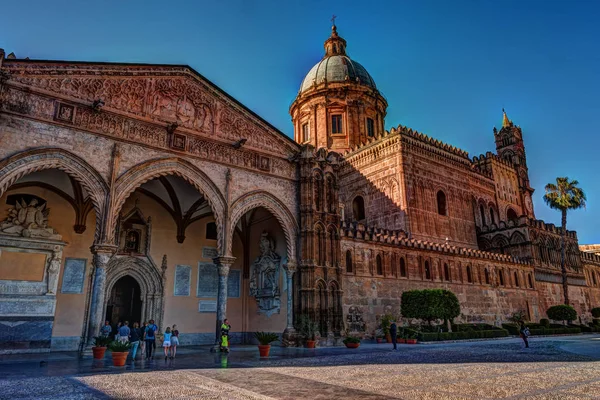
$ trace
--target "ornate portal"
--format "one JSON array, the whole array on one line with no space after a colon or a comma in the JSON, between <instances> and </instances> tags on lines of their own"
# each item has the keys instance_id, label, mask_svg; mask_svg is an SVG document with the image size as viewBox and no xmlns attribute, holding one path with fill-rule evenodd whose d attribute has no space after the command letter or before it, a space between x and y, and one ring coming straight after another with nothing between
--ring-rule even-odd
<instances>
[{"instance_id":1,"label":"ornate portal","mask_svg":"<svg viewBox=\"0 0 600 400\"><path fill-rule=\"evenodd\" d=\"M279 313L281 305L280 296L280 273L281 257L274 252L275 245L273 241L269 236L267 232L263 232L260 239L260 255L254 262L251 267L250 276L250 294L255 297L258 305L258 314L264 314L268 317L275 313Z\"/></svg>"}]
</instances>

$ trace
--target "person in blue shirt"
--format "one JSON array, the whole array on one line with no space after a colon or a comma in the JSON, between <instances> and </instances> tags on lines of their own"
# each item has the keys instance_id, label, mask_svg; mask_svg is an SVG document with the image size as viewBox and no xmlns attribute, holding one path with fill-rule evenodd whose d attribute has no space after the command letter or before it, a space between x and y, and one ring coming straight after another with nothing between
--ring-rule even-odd
<instances>
[{"instance_id":1,"label":"person in blue shirt","mask_svg":"<svg viewBox=\"0 0 600 400\"><path fill-rule=\"evenodd\" d=\"M170 353L171 343L172 332L170 327L167 327L165 332L163 336L164 336L163 345L165 360L167 360L169 356Z\"/></svg>"},{"instance_id":2,"label":"person in blue shirt","mask_svg":"<svg viewBox=\"0 0 600 400\"><path fill-rule=\"evenodd\" d=\"M146 354L146 358L151 359L152 357L153 351L155 347L155 341L156 337L155 334L158 329L158 327L154 324L154 320L150 320L148 325L146 328L145 332Z\"/></svg>"}]
</instances>

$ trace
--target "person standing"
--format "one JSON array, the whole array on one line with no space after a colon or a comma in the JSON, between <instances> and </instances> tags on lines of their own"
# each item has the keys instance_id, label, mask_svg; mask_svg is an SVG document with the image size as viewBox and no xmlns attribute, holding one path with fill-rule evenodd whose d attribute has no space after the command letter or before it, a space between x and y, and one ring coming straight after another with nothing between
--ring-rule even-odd
<instances>
[{"instance_id":1,"label":"person standing","mask_svg":"<svg viewBox=\"0 0 600 400\"><path fill-rule=\"evenodd\" d=\"M523 340L525 345L525 348L529 348L528 339L528 338L530 335L530 333L529 328L527 328L524 321L520 321L519 323L520 329L519 328L520 336Z\"/></svg>"},{"instance_id":2,"label":"person standing","mask_svg":"<svg viewBox=\"0 0 600 400\"><path fill-rule=\"evenodd\" d=\"M173 326L171 340L171 359L174 359L176 354L177 347L179 344L179 332L177 328L177 325L174 324Z\"/></svg>"},{"instance_id":3,"label":"person standing","mask_svg":"<svg viewBox=\"0 0 600 400\"><path fill-rule=\"evenodd\" d=\"M142 358L144 358L146 354L146 345L145 341L146 337L146 331L148 324L144 321L142 326L140 329L140 343Z\"/></svg>"},{"instance_id":4,"label":"person standing","mask_svg":"<svg viewBox=\"0 0 600 400\"><path fill-rule=\"evenodd\" d=\"M126 320L123 325L119 328L119 332L118 333L120 342L125 343L129 341L129 338L131 331L128 325L130 323Z\"/></svg>"},{"instance_id":5,"label":"person standing","mask_svg":"<svg viewBox=\"0 0 600 400\"><path fill-rule=\"evenodd\" d=\"M170 354L171 342L172 335L171 328L167 327L165 332L163 336L163 346L165 358L165 360L167 360Z\"/></svg>"},{"instance_id":6,"label":"person standing","mask_svg":"<svg viewBox=\"0 0 600 400\"><path fill-rule=\"evenodd\" d=\"M223 323L221 326L221 343L220 350L223 352L229 352L229 337L228 337L231 326L228 322L228 318L223 321Z\"/></svg>"},{"instance_id":7,"label":"person standing","mask_svg":"<svg viewBox=\"0 0 600 400\"><path fill-rule=\"evenodd\" d=\"M104 325L101 329L101 336L105 337L109 337L112 331L112 327L110 326L110 322L107 320Z\"/></svg>"},{"instance_id":8,"label":"person standing","mask_svg":"<svg viewBox=\"0 0 600 400\"><path fill-rule=\"evenodd\" d=\"M390 328L390 333L393 345L393 350L396 351L397 351L397 325L395 321L391 321Z\"/></svg>"},{"instance_id":9,"label":"person standing","mask_svg":"<svg viewBox=\"0 0 600 400\"><path fill-rule=\"evenodd\" d=\"M152 357L153 351L155 347L155 335L157 328L155 324L154 326L153 320L150 320L150 324L146 327L145 334L146 353L146 357L147 359L151 359Z\"/></svg>"},{"instance_id":10,"label":"person standing","mask_svg":"<svg viewBox=\"0 0 600 400\"><path fill-rule=\"evenodd\" d=\"M116 326L115 331L113 331L114 336L114 340L118 341L120 338L120 329L122 325L122 323L123 322L119 321Z\"/></svg>"},{"instance_id":11,"label":"person standing","mask_svg":"<svg viewBox=\"0 0 600 400\"><path fill-rule=\"evenodd\" d=\"M142 335L139 327L139 323L138 322L134 322L133 327L131 330L130 335L130 341L132 345L131 356L132 354L132 360L135 361L135 357L137 352L138 346L140 345L141 335Z\"/></svg>"}]
</instances>

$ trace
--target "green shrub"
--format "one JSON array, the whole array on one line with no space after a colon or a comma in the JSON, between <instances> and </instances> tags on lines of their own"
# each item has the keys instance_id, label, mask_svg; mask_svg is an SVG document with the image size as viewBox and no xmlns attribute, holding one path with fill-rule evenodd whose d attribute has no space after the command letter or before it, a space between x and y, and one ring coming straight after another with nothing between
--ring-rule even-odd
<instances>
[{"instance_id":1,"label":"green shrub","mask_svg":"<svg viewBox=\"0 0 600 400\"><path fill-rule=\"evenodd\" d=\"M501 329L495 329L497 330L462 331L450 332L428 333L421 333L419 336L419 340L424 342L437 341L456 340L479 339L503 337L507 337L509 335L508 331Z\"/></svg>"},{"instance_id":2,"label":"green shrub","mask_svg":"<svg viewBox=\"0 0 600 400\"><path fill-rule=\"evenodd\" d=\"M596 308L591 309L592 316L595 318L600 318L600 307L596 307Z\"/></svg>"},{"instance_id":3,"label":"green shrub","mask_svg":"<svg viewBox=\"0 0 600 400\"><path fill-rule=\"evenodd\" d=\"M550 323L549 319L542 318L544 319L540 319L540 325L544 327L548 328L550 327Z\"/></svg>"},{"instance_id":4,"label":"green shrub","mask_svg":"<svg viewBox=\"0 0 600 400\"><path fill-rule=\"evenodd\" d=\"M255 331L254 336L258 341L261 345L268 345L272 342L278 341L279 339L278 335L274 333L260 332L256 332Z\"/></svg>"},{"instance_id":5,"label":"green shrub","mask_svg":"<svg viewBox=\"0 0 600 400\"><path fill-rule=\"evenodd\" d=\"M349 335L343 340L344 345L345 344L350 343L360 343L361 341L361 339L357 337Z\"/></svg>"},{"instance_id":6,"label":"green shrub","mask_svg":"<svg viewBox=\"0 0 600 400\"><path fill-rule=\"evenodd\" d=\"M420 319L427 321L431 324L432 321L439 320L452 320L460 315L460 304L455 294L448 290L442 289L426 289L422 290L413 290L407 291L402 294L401 309L402 317Z\"/></svg>"},{"instance_id":7,"label":"green shrub","mask_svg":"<svg viewBox=\"0 0 600 400\"><path fill-rule=\"evenodd\" d=\"M572 321L577 319L577 312L571 305L558 305L550 307L547 311L547 314L550 319L560 321L560 320L565 321Z\"/></svg>"},{"instance_id":8,"label":"green shrub","mask_svg":"<svg viewBox=\"0 0 600 400\"><path fill-rule=\"evenodd\" d=\"M600 326L600 318L594 318L592 322L595 326Z\"/></svg>"},{"instance_id":9,"label":"green shrub","mask_svg":"<svg viewBox=\"0 0 600 400\"><path fill-rule=\"evenodd\" d=\"M514 324L502 324L502 328L506 330L511 334L509 335L518 335L520 334L518 326Z\"/></svg>"},{"instance_id":10,"label":"green shrub","mask_svg":"<svg viewBox=\"0 0 600 400\"><path fill-rule=\"evenodd\" d=\"M106 347L111 343L111 339L109 337L101 336L98 336L94 337L94 342L93 346L96 347Z\"/></svg>"},{"instance_id":11,"label":"green shrub","mask_svg":"<svg viewBox=\"0 0 600 400\"><path fill-rule=\"evenodd\" d=\"M111 352L128 352L132 345L130 342L122 342L120 341L116 340L109 343L108 347Z\"/></svg>"}]
</instances>

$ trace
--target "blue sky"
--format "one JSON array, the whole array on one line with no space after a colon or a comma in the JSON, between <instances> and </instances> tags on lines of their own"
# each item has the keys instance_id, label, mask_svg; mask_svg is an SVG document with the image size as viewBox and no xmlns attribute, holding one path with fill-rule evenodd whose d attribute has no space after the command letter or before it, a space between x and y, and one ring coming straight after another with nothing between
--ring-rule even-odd
<instances>
[{"instance_id":1,"label":"blue sky","mask_svg":"<svg viewBox=\"0 0 600 400\"><path fill-rule=\"evenodd\" d=\"M599 172L600 116L600 1L505 1L352 1L282 0L244 1L121 1L32 1L3 3L0 27L0 47L22 58L68 60L188 64L291 137L292 131L288 109L306 72L323 56L323 42L329 35L331 14L337 15L338 32L348 41L348 54L366 67L389 102L386 128L402 124L459 147L474 155L494 149L492 127L501 125L501 109L505 107L510 118L523 128L537 217L559 225L561 216L542 202L543 186L560 175L578 179L588 195L588 209L570 213L567 226L578 231L580 243L600 243L600 190L596 176Z\"/></svg>"}]
</instances>

